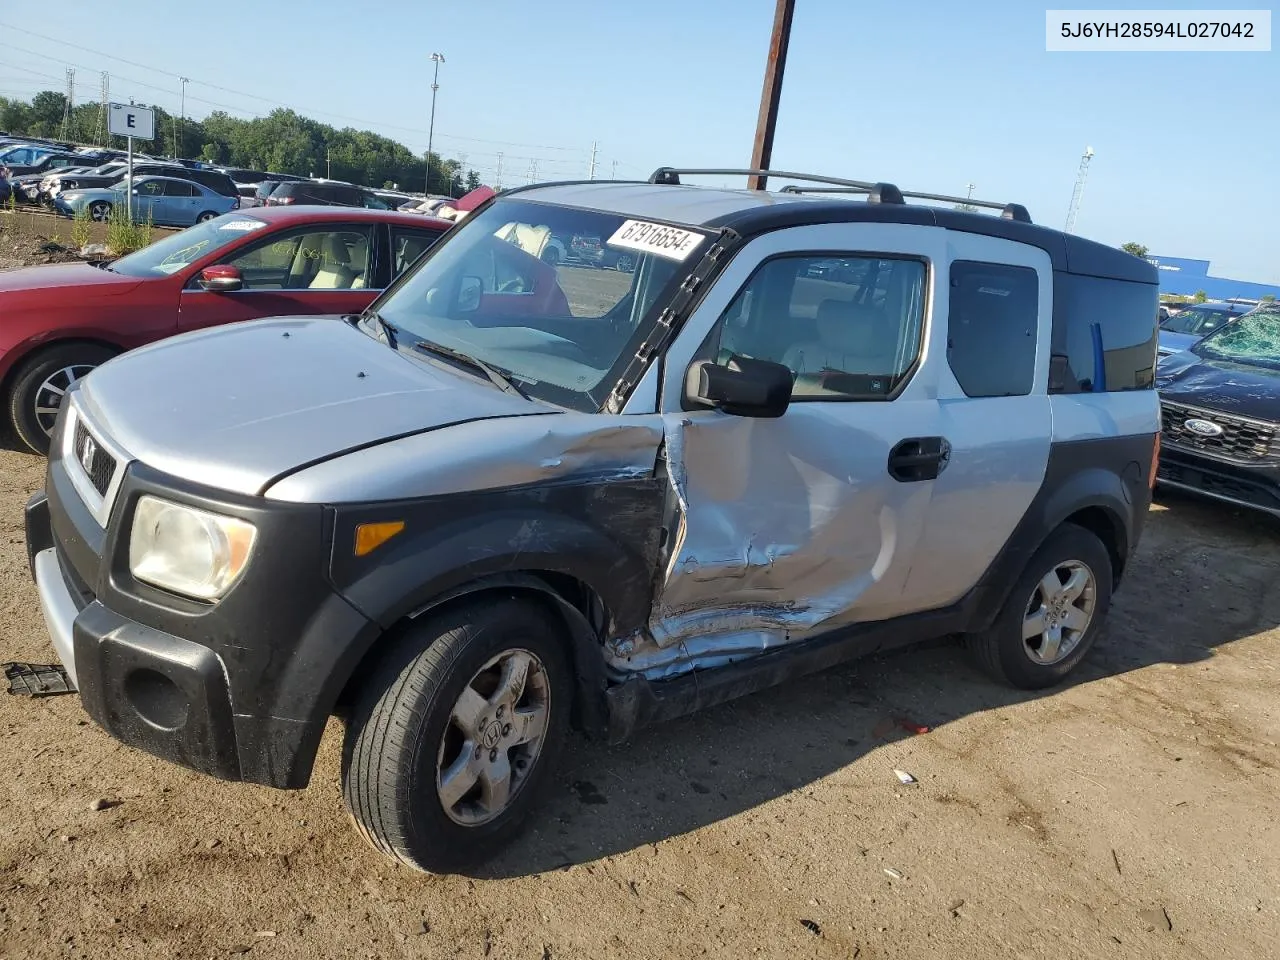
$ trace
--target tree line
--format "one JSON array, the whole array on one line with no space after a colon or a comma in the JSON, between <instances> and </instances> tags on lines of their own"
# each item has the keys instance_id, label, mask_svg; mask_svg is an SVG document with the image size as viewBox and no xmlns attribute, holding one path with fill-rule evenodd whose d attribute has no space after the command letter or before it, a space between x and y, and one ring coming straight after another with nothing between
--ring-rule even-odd
<instances>
[{"instance_id":1,"label":"tree line","mask_svg":"<svg viewBox=\"0 0 1280 960\"><path fill-rule=\"evenodd\" d=\"M262 118L242 119L217 110L202 120L182 119L155 106L156 139L146 144L135 141L135 150L155 155L196 159L219 165L347 181L374 187L459 195L481 184L477 171L463 169L459 162L431 152L429 189L426 160L398 142L369 131L347 127L339 129L280 107ZM66 95L52 90L37 93L29 102L0 96L0 129L14 135L63 139L100 146L124 149L124 138L105 136L105 121L96 102L75 105L66 119Z\"/></svg>"}]
</instances>

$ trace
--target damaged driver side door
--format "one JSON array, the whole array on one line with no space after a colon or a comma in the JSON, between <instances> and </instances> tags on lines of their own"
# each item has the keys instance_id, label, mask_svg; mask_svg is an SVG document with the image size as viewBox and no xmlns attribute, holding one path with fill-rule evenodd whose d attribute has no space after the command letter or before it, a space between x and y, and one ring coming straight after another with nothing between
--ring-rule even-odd
<instances>
[{"instance_id":1,"label":"damaged driver side door","mask_svg":"<svg viewBox=\"0 0 1280 960\"><path fill-rule=\"evenodd\" d=\"M650 628L660 653L650 662L705 668L756 654L858 621L881 620L913 612L904 588L930 503L935 478L948 466L949 444L941 435L930 325L933 265L946 262L940 232L910 225L834 224L781 230L752 240L737 256L667 352L661 401L666 437L666 467L674 500ZM744 417L698 407L685 398L685 373L694 360L727 364L734 356L781 362L793 372L792 400L784 415L771 419Z\"/></svg>"}]
</instances>

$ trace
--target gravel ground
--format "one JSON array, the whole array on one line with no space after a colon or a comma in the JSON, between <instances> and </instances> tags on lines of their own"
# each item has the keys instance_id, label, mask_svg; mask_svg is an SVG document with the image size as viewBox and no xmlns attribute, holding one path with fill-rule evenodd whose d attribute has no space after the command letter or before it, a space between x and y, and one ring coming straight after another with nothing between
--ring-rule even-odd
<instances>
[{"instance_id":1,"label":"gravel ground","mask_svg":"<svg viewBox=\"0 0 1280 960\"><path fill-rule=\"evenodd\" d=\"M118 745L86 720L76 698L0 698L4 831L0 831L0 957L206 957L331 958L890 957L1257 958L1275 956L1280 937L1280 720L1276 707L1279 549L1274 524L1180 498L1154 508L1143 545L1119 594L1108 633L1073 685L1037 697L1008 692L982 680L946 643L856 664L646 732L620 748L576 742L555 797L508 856L476 876L428 877L385 862L357 838L336 789L341 729L334 722L310 788L297 794L211 781ZM0 451L0 640L4 659L51 659L24 556L20 506L41 481L42 460ZM910 771L919 783L899 785L894 768ZM903 718L930 731L908 733ZM95 812L99 798L119 803Z\"/></svg>"}]
</instances>

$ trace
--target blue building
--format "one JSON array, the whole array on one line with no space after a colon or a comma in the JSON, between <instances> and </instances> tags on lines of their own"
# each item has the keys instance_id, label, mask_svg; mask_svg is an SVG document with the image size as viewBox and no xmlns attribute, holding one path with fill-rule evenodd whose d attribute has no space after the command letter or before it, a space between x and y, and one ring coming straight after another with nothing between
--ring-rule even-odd
<instances>
[{"instance_id":1,"label":"blue building","mask_svg":"<svg viewBox=\"0 0 1280 960\"><path fill-rule=\"evenodd\" d=\"M1210 300L1244 299L1259 300L1267 294L1280 299L1280 285L1267 284L1209 276L1210 261L1150 255L1146 258L1157 267L1159 274L1159 289L1161 294L1193 296L1202 289Z\"/></svg>"}]
</instances>

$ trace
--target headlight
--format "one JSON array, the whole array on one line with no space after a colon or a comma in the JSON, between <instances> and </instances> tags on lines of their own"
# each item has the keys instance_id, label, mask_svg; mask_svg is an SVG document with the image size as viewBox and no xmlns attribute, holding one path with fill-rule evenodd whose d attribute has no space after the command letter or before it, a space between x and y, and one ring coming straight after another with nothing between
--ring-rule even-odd
<instances>
[{"instance_id":1,"label":"headlight","mask_svg":"<svg viewBox=\"0 0 1280 960\"><path fill-rule=\"evenodd\" d=\"M215 514L144 495L138 501L134 516L129 547L130 570L136 579L172 592L203 600L213 600L225 594L239 577L247 563L256 535L255 527L245 521Z\"/></svg>"}]
</instances>

